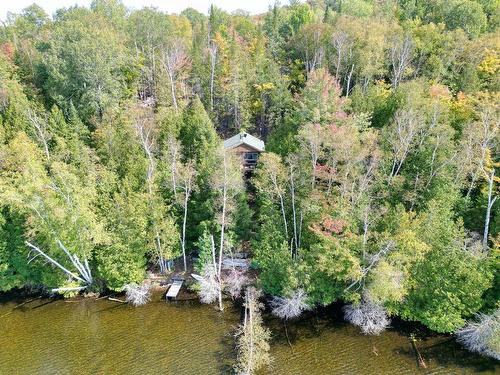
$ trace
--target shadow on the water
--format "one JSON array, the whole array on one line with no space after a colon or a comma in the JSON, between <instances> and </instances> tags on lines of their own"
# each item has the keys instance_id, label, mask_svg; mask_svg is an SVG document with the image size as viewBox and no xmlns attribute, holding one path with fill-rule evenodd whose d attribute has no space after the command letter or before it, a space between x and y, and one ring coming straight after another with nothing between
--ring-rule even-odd
<instances>
[{"instance_id":1,"label":"shadow on the water","mask_svg":"<svg viewBox=\"0 0 500 375\"><path fill-rule=\"evenodd\" d=\"M35 306L28 309L22 310L21 308L21 311L33 310L38 309L47 305L57 302L60 299L50 299L40 304Z\"/></svg>"},{"instance_id":2,"label":"shadow on the water","mask_svg":"<svg viewBox=\"0 0 500 375\"><path fill-rule=\"evenodd\" d=\"M234 336L235 328L230 331L223 335L220 341L222 349L215 353L215 358L218 364L219 372L221 374L234 374L234 366L236 362L236 355L235 338Z\"/></svg>"},{"instance_id":3,"label":"shadow on the water","mask_svg":"<svg viewBox=\"0 0 500 375\"><path fill-rule=\"evenodd\" d=\"M301 315L298 319L293 319L285 322L271 314L269 308L263 316L264 323L272 332L272 344L291 346L299 340L306 339L311 339L318 338L326 332L333 329L338 330L349 326L342 318L341 304L334 304L324 307L319 307L311 311L307 311Z\"/></svg>"},{"instance_id":4,"label":"shadow on the water","mask_svg":"<svg viewBox=\"0 0 500 375\"><path fill-rule=\"evenodd\" d=\"M432 331L418 322L412 322L404 321L398 318L393 318L391 326L391 330L408 338L408 346L396 348L392 351L401 355L416 359L416 354L411 344L410 337L412 336L417 340L416 344L422 356L427 363L434 363L443 366L457 365L465 369L476 372L494 372L500 370L500 363L490 358L471 353L459 345L455 340L453 336L447 336Z\"/></svg>"},{"instance_id":5,"label":"shadow on the water","mask_svg":"<svg viewBox=\"0 0 500 375\"><path fill-rule=\"evenodd\" d=\"M417 341L418 349L426 363L441 366L457 366L464 369L464 373L469 372L479 373L484 372L495 373L500 370L500 363L490 358L471 353L462 347L451 337L439 340L435 334ZM392 349L396 353L411 358L416 358L416 354L409 341L407 346Z\"/></svg>"}]
</instances>

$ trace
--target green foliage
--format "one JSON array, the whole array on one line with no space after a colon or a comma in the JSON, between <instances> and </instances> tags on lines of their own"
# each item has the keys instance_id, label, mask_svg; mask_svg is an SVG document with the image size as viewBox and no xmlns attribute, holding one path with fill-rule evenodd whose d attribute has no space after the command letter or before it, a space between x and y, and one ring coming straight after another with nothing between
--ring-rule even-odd
<instances>
[{"instance_id":1,"label":"green foliage","mask_svg":"<svg viewBox=\"0 0 500 375\"><path fill-rule=\"evenodd\" d=\"M401 313L404 318L420 321L432 329L441 332L451 332L462 326L466 318L471 316L479 310L483 304L482 295L491 285L493 274L484 256L471 253L458 246L464 239L459 227L451 220L449 207L448 203L432 201L427 211L419 218L422 238L430 246L430 250L426 255L414 268L411 275L411 287L407 297L401 308Z\"/></svg>"},{"instance_id":2,"label":"green foliage","mask_svg":"<svg viewBox=\"0 0 500 375\"><path fill-rule=\"evenodd\" d=\"M128 246L120 243L116 243L106 247L97 253L96 260L98 265L97 268L100 275L106 281L107 285L111 290L122 291L124 285L131 283L141 283L145 277L145 268L146 262L143 251L131 251Z\"/></svg>"},{"instance_id":3,"label":"green foliage","mask_svg":"<svg viewBox=\"0 0 500 375\"><path fill-rule=\"evenodd\" d=\"M443 16L443 20L450 29L462 28L466 33L472 37L476 37L477 36L486 29L487 19L480 4L473 1L466 0L464 1L450 1L446 6Z\"/></svg>"},{"instance_id":4,"label":"green foliage","mask_svg":"<svg viewBox=\"0 0 500 375\"><path fill-rule=\"evenodd\" d=\"M0 292L33 284L51 287L75 284L65 274L37 257L28 262L27 240L73 271L75 267L58 245L59 240L75 255L88 261L97 286L119 291L125 284L141 282L149 272L165 272L165 262L180 256L185 203L187 256L198 254L197 273L212 259L210 233L218 237L223 223L227 246L249 250L264 293L282 296L300 287L313 305L341 301L379 306L387 314L421 322L435 331L452 332L478 311L488 313L498 307L498 235L500 228L500 207L498 201L498 170L489 190L489 177L498 164L498 99L500 67L497 30L500 18L498 0L294 1L255 18L241 11L230 14L212 5L208 17L191 8L172 16L153 8L129 10L119 0L94 0L88 9L78 6L59 10L51 18L36 4L7 19L0 32ZM265 140L265 150L243 193L238 159L221 156L221 140L243 130ZM221 214L223 186L228 186L224 221ZM186 201L186 174L194 178ZM222 161L230 161L230 174L224 174ZM487 221L490 229L482 239Z\"/></svg>"},{"instance_id":5,"label":"green foliage","mask_svg":"<svg viewBox=\"0 0 500 375\"><path fill-rule=\"evenodd\" d=\"M219 139L211 121L202 104L199 98L195 97L188 107L186 107L182 124L179 135L183 148L184 155L183 156L185 160L195 160L198 165L199 163L201 170L210 167L210 162L213 162L213 157L215 150L219 143Z\"/></svg>"},{"instance_id":6,"label":"green foliage","mask_svg":"<svg viewBox=\"0 0 500 375\"><path fill-rule=\"evenodd\" d=\"M252 245L255 265L260 271L259 281L264 292L273 295L283 295L283 292L297 283L294 270L289 247L287 243L282 230L275 224L281 221L277 212L269 211L266 208L266 213L261 214L262 223L260 225L259 235Z\"/></svg>"},{"instance_id":7,"label":"green foliage","mask_svg":"<svg viewBox=\"0 0 500 375\"><path fill-rule=\"evenodd\" d=\"M47 77L44 87L48 97L62 108L69 109L70 103L74 104L80 115L86 122L96 115L102 117L105 108L116 103L125 93L126 81L121 73L126 67L128 63L128 57L124 48L122 36L99 15L80 8L76 8L67 12L56 21L47 55L44 62L47 73ZM70 97L72 102L67 102Z\"/></svg>"},{"instance_id":8,"label":"green foliage","mask_svg":"<svg viewBox=\"0 0 500 375\"><path fill-rule=\"evenodd\" d=\"M307 275L306 290L309 296L310 301L316 304L327 305L342 297L350 298L344 295L344 291L349 281L360 279L361 273L361 269L359 260L356 256L355 249L359 243L354 239L342 241L328 236L320 235L317 242L311 246L304 258L304 263L302 271Z\"/></svg>"},{"instance_id":9,"label":"green foliage","mask_svg":"<svg viewBox=\"0 0 500 375\"><path fill-rule=\"evenodd\" d=\"M212 244L211 236L209 232L205 230L202 235L198 240L196 244L196 247L198 251L198 257L197 261L195 265L195 270L200 274L202 274L205 266L213 263Z\"/></svg>"},{"instance_id":10,"label":"green foliage","mask_svg":"<svg viewBox=\"0 0 500 375\"><path fill-rule=\"evenodd\" d=\"M24 220L19 215L8 210L4 209L0 214L0 291L7 291L14 288L19 288L23 286L28 282L37 282L35 275L26 262L26 250L23 241L24 232L23 234Z\"/></svg>"},{"instance_id":11,"label":"green foliage","mask_svg":"<svg viewBox=\"0 0 500 375\"><path fill-rule=\"evenodd\" d=\"M235 202L237 209L234 215L234 221L233 230L236 236L238 242L250 240L252 238L253 226L253 212L250 207L247 201L248 197L247 194L241 193L236 196Z\"/></svg>"}]
</instances>

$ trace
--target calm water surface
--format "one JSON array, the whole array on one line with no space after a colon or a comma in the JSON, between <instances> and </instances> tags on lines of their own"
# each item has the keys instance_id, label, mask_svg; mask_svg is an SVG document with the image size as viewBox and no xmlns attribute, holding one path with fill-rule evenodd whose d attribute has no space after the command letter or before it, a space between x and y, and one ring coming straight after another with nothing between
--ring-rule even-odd
<instances>
[{"instance_id":1,"label":"calm water surface","mask_svg":"<svg viewBox=\"0 0 500 375\"><path fill-rule=\"evenodd\" d=\"M238 307L228 306L223 314L208 306L201 305L194 301L167 303L158 299L145 306L137 308L106 300L87 300L66 301L37 300L12 310L20 301L0 302L0 374L208 374L229 374L234 360L232 333L240 318ZM307 375L326 374L489 374L500 373L500 363L469 354L444 336L428 337L417 343L427 364L427 369L419 369L405 327L399 327L375 338L359 334L356 328L343 323L331 312L310 315L307 320L287 324L288 341L283 323L267 316L265 320L273 333L272 349L273 365L259 374Z\"/></svg>"}]
</instances>

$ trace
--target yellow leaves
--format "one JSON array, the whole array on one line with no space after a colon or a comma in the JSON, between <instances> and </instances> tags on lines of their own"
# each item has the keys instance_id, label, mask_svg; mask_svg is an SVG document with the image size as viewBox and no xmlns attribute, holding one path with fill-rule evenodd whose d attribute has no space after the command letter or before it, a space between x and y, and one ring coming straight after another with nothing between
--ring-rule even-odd
<instances>
[{"instance_id":1,"label":"yellow leaves","mask_svg":"<svg viewBox=\"0 0 500 375\"><path fill-rule=\"evenodd\" d=\"M489 147L486 151L485 159L484 164L484 168L483 172L485 180L489 180L490 176L494 169L498 169L500 166L500 162L495 162L491 154L492 153L490 148ZM498 172L496 172L497 176L494 176L494 182L499 183L500 181L500 176L498 176Z\"/></svg>"},{"instance_id":2,"label":"yellow leaves","mask_svg":"<svg viewBox=\"0 0 500 375\"><path fill-rule=\"evenodd\" d=\"M486 55L479 65L478 68L479 71L487 75L494 75L500 73L500 58L498 52L486 48Z\"/></svg>"},{"instance_id":3,"label":"yellow leaves","mask_svg":"<svg viewBox=\"0 0 500 375\"><path fill-rule=\"evenodd\" d=\"M259 92L263 92L270 91L274 90L276 87L273 82L265 82L261 84L255 84L253 85L255 89Z\"/></svg>"},{"instance_id":4,"label":"yellow leaves","mask_svg":"<svg viewBox=\"0 0 500 375\"><path fill-rule=\"evenodd\" d=\"M254 84L253 87L255 90L257 95L258 95L256 99L251 102L252 108L253 106L254 111L258 111L262 110L263 107L262 96L270 92L276 88L276 86L271 82L263 82L265 83L258 84Z\"/></svg>"},{"instance_id":5,"label":"yellow leaves","mask_svg":"<svg viewBox=\"0 0 500 375\"><path fill-rule=\"evenodd\" d=\"M415 261L422 260L427 252L430 250L430 246L418 238L416 232L410 229L404 229L398 233L395 237L399 251L394 254L395 257L404 264L410 262Z\"/></svg>"},{"instance_id":6,"label":"yellow leaves","mask_svg":"<svg viewBox=\"0 0 500 375\"><path fill-rule=\"evenodd\" d=\"M405 277L402 271L385 261L381 261L374 269L370 276L367 292L371 300L376 303L382 304L388 302L397 302L402 301L406 293L405 292L404 283Z\"/></svg>"},{"instance_id":7,"label":"yellow leaves","mask_svg":"<svg viewBox=\"0 0 500 375\"><path fill-rule=\"evenodd\" d=\"M478 110L485 109L489 107L492 112L498 110L498 104L500 101L500 92L479 91L470 96L470 103L477 107Z\"/></svg>"},{"instance_id":8,"label":"yellow leaves","mask_svg":"<svg viewBox=\"0 0 500 375\"><path fill-rule=\"evenodd\" d=\"M454 100L451 100L450 105L450 110L454 113L455 117L462 119L470 119L473 115L474 110L471 101L467 95L462 92L459 92Z\"/></svg>"},{"instance_id":9,"label":"yellow leaves","mask_svg":"<svg viewBox=\"0 0 500 375\"><path fill-rule=\"evenodd\" d=\"M262 38L260 38L256 37L251 39L248 45L248 50L249 54L255 58L255 59L259 57L262 58L266 51L265 50L265 44Z\"/></svg>"},{"instance_id":10,"label":"yellow leaves","mask_svg":"<svg viewBox=\"0 0 500 375\"><path fill-rule=\"evenodd\" d=\"M219 51L217 52L219 53L224 55L224 57L227 53L228 49L228 44L227 42L220 32L217 32L214 37L213 40L217 45Z\"/></svg>"},{"instance_id":11,"label":"yellow leaves","mask_svg":"<svg viewBox=\"0 0 500 375\"><path fill-rule=\"evenodd\" d=\"M385 82L383 79L380 79L375 81L375 88L377 93L379 97L385 99L389 97L391 93L391 86L390 84Z\"/></svg>"},{"instance_id":12,"label":"yellow leaves","mask_svg":"<svg viewBox=\"0 0 500 375\"><path fill-rule=\"evenodd\" d=\"M40 161L43 160L42 152L37 146L24 132L20 132L11 142L6 152L6 157L3 162L2 169L6 169L12 172L20 172L29 171L32 175L36 169L38 171L43 171L43 166Z\"/></svg>"},{"instance_id":13,"label":"yellow leaves","mask_svg":"<svg viewBox=\"0 0 500 375\"><path fill-rule=\"evenodd\" d=\"M190 21L184 16L180 16L173 14L168 16L169 20L172 24L172 28L175 33L177 37L181 38L189 45L192 39L192 29Z\"/></svg>"}]
</instances>

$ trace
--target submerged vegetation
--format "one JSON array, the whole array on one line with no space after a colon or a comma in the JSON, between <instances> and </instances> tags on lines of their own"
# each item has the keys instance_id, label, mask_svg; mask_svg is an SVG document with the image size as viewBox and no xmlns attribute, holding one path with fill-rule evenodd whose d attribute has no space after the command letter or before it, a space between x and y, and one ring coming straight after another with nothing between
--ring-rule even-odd
<instances>
[{"instance_id":1,"label":"submerged vegetation","mask_svg":"<svg viewBox=\"0 0 500 375\"><path fill-rule=\"evenodd\" d=\"M283 319L294 319L305 310L339 301L346 303L345 318L370 334L381 332L395 316L420 323L437 332L457 332L461 342L472 350L498 357L500 282L499 144L500 60L499 37L500 7L497 0L431 1L307 1L273 6L266 14L251 16L242 11L229 14L212 5L207 16L190 8L175 16L150 8L130 11L118 0L94 0L89 8L73 7L58 10L51 18L36 4L8 17L0 31L0 291L37 286L61 293L79 291L127 291L127 300L137 305L148 302L147 270L167 274L176 258L185 272L194 263L203 302L223 304L223 293L245 300L246 319L238 332L239 372L248 373L269 362L267 351L269 333L261 324L259 298L269 297L274 314ZM242 176L239 159L222 147L222 140L244 130L266 141L266 148L251 176ZM251 273L223 266L223 260L243 252L251 256Z\"/></svg>"}]
</instances>

